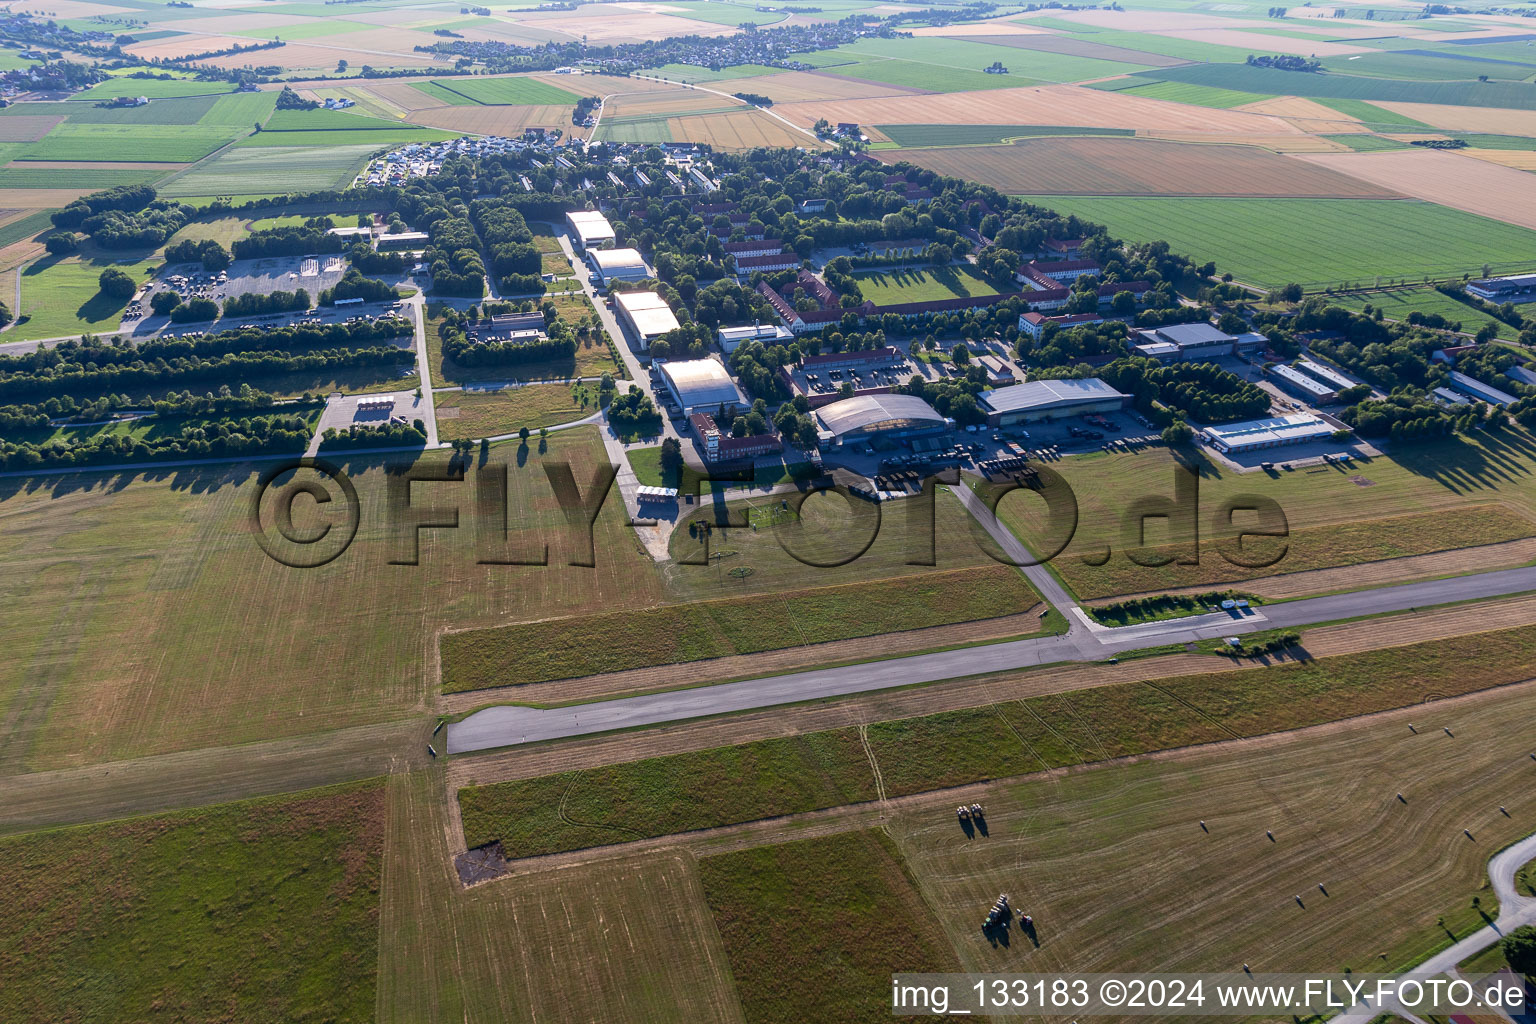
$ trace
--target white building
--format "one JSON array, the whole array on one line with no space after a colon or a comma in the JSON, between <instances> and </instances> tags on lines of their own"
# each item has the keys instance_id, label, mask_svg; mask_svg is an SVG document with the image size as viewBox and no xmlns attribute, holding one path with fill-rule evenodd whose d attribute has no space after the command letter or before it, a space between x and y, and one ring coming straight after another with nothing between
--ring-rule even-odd
<instances>
[{"instance_id":1,"label":"white building","mask_svg":"<svg viewBox=\"0 0 1536 1024\"><path fill-rule=\"evenodd\" d=\"M678 328L679 324L667 303L656 292L617 292L615 296L615 311L619 320L628 326L640 343L642 350L648 349L652 341Z\"/></svg>"},{"instance_id":2,"label":"white building","mask_svg":"<svg viewBox=\"0 0 1536 1024\"><path fill-rule=\"evenodd\" d=\"M651 270L638 250L631 248L616 248L612 249L588 249L586 253L587 260L600 284L605 286L613 280L640 280L652 276Z\"/></svg>"},{"instance_id":3,"label":"white building","mask_svg":"<svg viewBox=\"0 0 1536 1024\"><path fill-rule=\"evenodd\" d=\"M1116 411L1126 407L1131 397L1117 391L1099 378L1081 379L1051 379L1037 380L981 392L977 397L986 413L988 425L1002 426L1067 416Z\"/></svg>"},{"instance_id":4,"label":"white building","mask_svg":"<svg viewBox=\"0 0 1536 1024\"><path fill-rule=\"evenodd\" d=\"M749 341L762 341L765 345L780 344L787 344L795 338L793 332L776 323L734 327L722 327L717 332L717 340L722 351L728 354L733 352L742 344Z\"/></svg>"},{"instance_id":5,"label":"white building","mask_svg":"<svg viewBox=\"0 0 1536 1024\"><path fill-rule=\"evenodd\" d=\"M1514 396L1457 371L1449 371L1448 376L1452 388L1476 400L1499 406L1510 404L1517 400Z\"/></svg>"},{"instance_id":6,"label":"white building","mask_svg":"<svg viewBox=\"0 0 1536 1024\"><path fill-rule=\"evenodd\" d=\"M1238 336L1230 335L1206 321L1139 330L1134 333L1140 340L1133 345L1135 354L1163 361L1201 361L1220 356L1241 354L1259 348L1267 341L1261 334L1249 333Z\"/></svg>"},{"instance_id":7,"label":"white building","mask_svg":"<svg viewBox=\"0 0 1536 1024\"><path fill-rule=\"evenodd\" d=\"M1241 452L1328 439L1336 428L1317 415L1299 413L1256 420L1203 428L1200 434L1220 452Z\"/></svg>"},{"instance_id":8,"label":"white building","mask_svg":"<svg viewBox=\"0 0 1536 1024\"><path fill-rule=\"evenodd\" d=\"M722 364L713 358L696 360L670 361L661 364L662 379L675 404L679 406L686 417L696 413L715 414L723 404L728 412L748 404L743 395Z\"/></svg>"},{"instance_id":9,"label":"white building","mask_svg":"<svg viewBox=\"0 0 1536 1024\"><path fill-rule=\"evenodd\" d=\"M1474 280L1465 285L1465 290L1469 293L1490 302L1501 303L1514 300L1523 296L1536 295L1536 273Z\"/></svg>"},{"instance_id":10,"label":"white building","mask_svg":"<svg viewBox=\"0 0 1536 1024\"><path fill-rule=\"evenodd\" d=\"M584 250L612 244L616 236L611 224L599 211L571 211L566 213L565 218L576 248Z\"/></svg>"}]
</instances>

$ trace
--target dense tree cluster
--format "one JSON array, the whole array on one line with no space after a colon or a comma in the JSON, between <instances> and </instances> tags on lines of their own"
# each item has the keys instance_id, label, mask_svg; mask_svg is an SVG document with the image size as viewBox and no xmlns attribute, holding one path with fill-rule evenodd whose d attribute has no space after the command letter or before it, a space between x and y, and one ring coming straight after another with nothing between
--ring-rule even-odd
<instances>
[{"instance_id":1,"label":"dense tree cluster","mask_svg":"<svg viewBox=\"0 0 1536 1024\"><path fill-rule=\"evenodd\" d=\"M638 386L631 384L627 392L612 399L608 407L608 422L619 436L649 435L659 431L661 420L660 415L651 398Z\"/></svg>"},{"instance_id":2,"label":"dense tree cluster","mask_svg":"<svg viewBox=\"0 0 1536 1024\"><path fill-rule=\"evenodd\" d=\"M340 300L361 298L364 302L379 302L392 301L398 298L398 293L394 287L379 279L365 277L356 267L350 267L336 285L321 292L319 298L319 304L329 306Z\"/></svg>"},{"instance_id":3,"label":"dense tree cluster","mask_svg":"<svg viewBox=\"0 0 1536 1024\"><path fill-rule=\"evenodd\" d=\"M166 247L165 260L168 265L199 262L205 271L217 272L228 268L232 261L231 255L217 240L183 240Z\"/></svg>"},{"instance_id":4,"label":"dense tree cluster","mask_svg":"<svg viewBox=\"0 0 1536 1024\"><path fill-rule=\"evenodd\" d=\"M143 209L156 200L158 194L150 185L119 186L76 199L60 210L51 215L51 221L58 228L80 228L87 217L112 210L130 212Z\"/></svg>"},{"instance_id":5,"label":"dense tree cluster","mask_svg":"<svg viewBox=\"0 0 1536 1024\"><path fill-rule=\"evenodd\" d=\"M311 308L311 298L307 290L300 288L293 292L277 291L265 294L259 293L248 293L231 296L223 302L223 315L227 317L238 317L281 312L307 310Z\"/></svg>"},{"instance_id":6,"label":"dense tree cluster","mask_svg":"<svg viewBox=\"0 0 1536 1024\"><path fill-rule=\"evenodd\" d=\"M320 254L339 253L347 248L346 240L341 236L329 233L334 224L330 217L309 218L302 225L288 225L255 231L233 243L232 252L234 258L240 260Z\"/></svg>"}]
</instances>

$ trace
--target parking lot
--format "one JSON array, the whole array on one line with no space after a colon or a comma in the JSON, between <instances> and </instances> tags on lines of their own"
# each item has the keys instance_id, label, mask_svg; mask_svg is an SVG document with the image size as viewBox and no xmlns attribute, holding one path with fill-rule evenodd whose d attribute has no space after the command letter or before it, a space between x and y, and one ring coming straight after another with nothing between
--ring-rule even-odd
<instances>
[{"instance_id":1,"label":"parking lot","mask_svg":"<svg viewBox=\"0 0 1536 1024\"><path fill-rule=\"evenodd\" d=\"M224 271L206 272L200 264L192 263L165 267L123 311L124 327L146 320L157 322L165 320L153 314L150 303L153 294L164 291L174 292L184 301L196 298L205 298L220 304L227 298L247 294L270 294L277 291L293 292L301 288L308 292L312 302L318 301L321 292L334 286L345 273L347 263L344 257L337 255L310 256L237 261Z\"/></svg>"}]
</instances>

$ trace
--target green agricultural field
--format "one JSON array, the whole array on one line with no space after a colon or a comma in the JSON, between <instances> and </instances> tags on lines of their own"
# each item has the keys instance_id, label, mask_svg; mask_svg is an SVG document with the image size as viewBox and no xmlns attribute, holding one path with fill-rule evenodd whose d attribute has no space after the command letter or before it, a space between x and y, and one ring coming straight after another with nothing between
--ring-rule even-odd
<instances>
[{"instance_id":1,"label":"green agricultural field","mask_svg":"<svg viewBox=\"0 0 1536 1024\"><path fill-rule=\"evenodd\" d=\"M597 768L459 789L465 841L472 846L500 838L510 858L528 857L727 825L873 800L880 793L894 797L1200 744L1270 734L1421 703L1427 691L1443 698L1526 680L1536 668L1536 642L1529 630L1516 628L1305 661L1288 661L1263 670L1227 669L1213 656L1211 671L1143 682L1126 682L954 711L843 728L656 757ZM870 765L879 765L878 785Z\"/></svg>"},{"instance_id":2,"label":"green agricultural field","mask_svg":"<svg viewBox=\"0 0 1536 1024\"><path fill-rule=\"evenodd\" d=\"M1411 148L1408 143L1393 139L1371 134L1345 133L1322 136L1344 145L1357 152L1372 152Z\"/></svg>"},{"instance_id":3,"label":"green agricultural field","mask_svg":"<svg viewBox=\"0 0 1536 1024\"><path fill-rule=\"evenodd\" d=\"M436 395L435 406L441 436L446 439L476 439L513 433L525 426L531 430L581 419L598 411L596 386L583 384L542 383L492 391L443 391Z\"/></svg>"},{"instance_id":4,"label":"green agricultural field","mask_svg":"<svg viewBox=\"0 0 1536 1024\"><path fill-rule=\"evenodd\" d=\"M1330 71L1340 74L1426 82L1475 80L1482 75L1494 80L1523 81L1536 73L1536 65L1486 59L1477 59L1469 52L1461 54L1447 52L1442 56L1429 51L1399 51L1361 54L1323 58L1323 65ZM1469 51L1469 47L1456 47L1460 51Z\"/></svg>"},{"instance_id":5,"label":"green agricultural field","mask_svg":"<svg viewBox=\"0 0 1536 1024\"><path fill-rule=\"evenodd\" d=\"M798 1024L803 1021L876 1022L891 1017L890 971L954 972L962 967L892 839L880 830L868 830L755 848L701 859L698 868L705 894L726 949L744 1015L749 1024Z\"/></svg>"},{"instance_id":6,"label":"green agricultural field","mask_svg":"<svg viewBox=\"0 0 1536 1024\"><path fill-rule=\"evenodd\" d=\"M186 125L75 124L67 122L55 128L40 141L23 145L13 158L19 161L99 161L188 163L202 159L235 139L238 130L222 126Z\"/></svg>"},{"instance_id":7,"label":"green agricultural field","mask_svg":"<svg viewBox=\"0 0 1536 1024\"><path fill-rule=\"evenodd\" d=\"M668 122L670 118L664 115L616 119L604 118L598 127L596 141L623 143L674 142Z\"/></svg>"},{"instance_id":8,"label":"green agricultural field","mask_svg":"<svg viewBox=\"0 0 1536 1024\"><path fill-rule=\"evenodd\" d=\"M378 918L385 822L383 786L375 782L115 822L0 838L0 888L7 892L11 925L0 938L0 1016L12 1024L48 1024L64 1020L132 1021L153 1019L169 1006L180 1019L228 1019L234 1005L241 1021L280 1024L300 1020L373 1021L379 936Z\"/></svg>"},{"instance_id":9,"label":"green agricultural field","mask_svg":"<svg viewBox=\"0 0 1536 1024\"><path fill-rule=\"evenodd\" d=\"M1040 84L1042 82L1019 74L989 75L978 69L953 68L931 63L847 54L858 59L856 63L825 67L827 73L868 81L938 92L980 91Z\"/></svg>"},{"instance_id":10,"label":"green agricultural field","mask_svg":"<svg viewBox=\"0 0 1536 1024\"><path fill-rule=\"evenodd\" d=\"M407 125L389 125L375 130L349 130L345 129L262 131L241 139L237 148L338 147L352 148L363 144L379 150L411 142L430 142L445 141L460 137L456 133Z\"/></svg>"},{"instance_id":11,"label":"green agricultural field","mask_svg":"<svg viewBox=\"0 0 1536 1024\"><path fill-rule=\"evenodd\" d=\"M71 97L72 102L93 102L125 96L145 96L152 100L159 98L229 94L236 90L229 82L217 81L199 81L180 79L161 80L157 79L111 78Z\"/></svg>"},{"instance_id":12,"label":"green agricultural field","mask_svg":"<svg viewBox=\"0 0 1536 1024\"><path fill-rule=\"evenodd\" d=\"M44 231L52 232L51 211L44 210L33 213L0 227L0 247L6 246Z\"/></svg>"},{"instance_id":13,"label":"green agricultural field","mask_svg":"<svg viewBox=\"0 0 1536 1024\"><path fill-rule=\"evenodd\" d=\"M421 92L428 97L448 105L463 106L478 105L475 101L464 95L447 88L446 82L433 81L411 82L411 87Z\"/></svg>"},{"instance_id":14,"label":"green agricultural field","mask_svg":"<svg viewBox=\"0 0 1536 1024\"><path fill-rule=\"evenodd\" d=\"M993 565L944 573L912 575L874 582L780 592L772 599L757 597L708 602L447 634L440 641L444 689L450 692L543 681L764 651L1021 613L1036 605L1036 595L1013 567Z\"/></svg>"},{"instance_id":15,"label":"green agricultural field","mask_svg":"<svg viewBox=\"0 0 1536 1024\"><path fill-rule=\"evenodd\" d=\"M980 296L996 294L998 290L968 267L946 267L937 269L891 270L858 273L856 277L861 291L865 298L879 305L886 305L970 296Z\"/></svg>"},{"instance_id":16,"label":"green agricultural field","mask_svg":"<svg viewBox=\"0 0 1536 1024\"><path fill-rule=\"evenodd\" d=\"M900 147L913 148L999 144L1027 137L1093 135L1098 136L1135 136L1134 129L1116 129L1028 125L977 125L904 124L874 126Z\"/></svg>"},{"instance_id":17,"label":"green agricultural field","mask_svg":"<svg viewBox=\"0 0 1536 1024\"><path fill-rule=\"evenodd\" d=\"M1313 97L1315 102L1369 125L1377 127L1395 127L1434 130L1427 124L1377 105L1360 100L1330 97Z\"/></svg>"},{"instance_id":18,"label":"green agricultural field","mask_svg":"<svg viewBox=\"0 0 1536 1024\"><path fill-rule=\"evenodd\" d=\"M1204 64L1135 72L1138 77L1268 95L1296 95L1311 98L1331 98L1409 102L1531 110L1536 108L1536 90L1522 82L1423 82L1330 73L1302 73L1242 64Z\"/></svg>"},{"instance_id":19,"label":"green agricultural field","mask_svg":"<svg viewBox=\"0 0 1536 1024\"><path fill-rule=\"evenodd\" d=\"M1536 151L1536 138L1506 135L1456 132L1452 131L1440 133L1458 139L1464 140L1470 148L1515 151Z\"/></svg>"},{"instance_id":20,"label":"green agricultural field","mask_svg":"<svg viewBox=\"0 0 1536 1024\"><path fill-rule=\"evenodd\" d=\"M669 3L667 13L680 17L733 27L748 22L761 26L769 26L786 20L790 15L784 11L764 10L750 4L738 3L723 3L718 0L677 0Z\"/></svg>"},{"instance_id":21,"label":"green agricultural field","mask_svg":"<svg viewBox=\"0 0 1536 1024\"><path fill-rule=\"evenodd\" d=\"M475 103L485 105L574 105L579 96L566 90L532 78L514 77L478 77L435 80L425 84L436 87L429 95L437 95L437 89L455 93Z\"/></svg>"},{"instance_id":22,"label":"green agricultural field","mask_svg":"<svg viewBox=\"0 0 1536 1024\"><path fill-rule=\"evenodd\" d=\"M1268 55L1266 50L1251 50L1194 40L1188 40L1132 31L1095 28L1056 19L1034 19L1027 20L1024 24L1064 29L1094 43L1124 48L1176 59L1209 63L1243 62L1249 54Z\"/></svg>"},{"instance_id":23,"label":"green agricultural field","mask_svg":"<svg viewBox=\"0 0 1536 1024\"><path fill-rule=\"evenodd\" d=\"M135 184L153 180L164 175L166 171L153 171L140 169L126 170L114 170L108 165L97 168L30 168L25 164L0 168L0 189L78 189L101 190L121 185Z\"/></svg>"},{"instance_id":24,"label":"green agricultural field","mask_svg":"<svg viewBox=\"0 0 1536 1024\"><path fill-rule=\"evenodd\" d=\"M1260 101L1271 97L1260 94L1180 82L1156 82L1145 85L1135 85L1132 78L1129 85L1123 80L1101 83L1090 83L1089 88L1100 88L1155 99L1221 109L1227 109Z\"/></svg>"},{"instance_id":25,"label":"green agricultural field","mask_svg":"<svg viewBox=\"0 0 1536 1024\"><path fill-rule=\"evenodd\" d=\"M67 336L114 330L119 326L126 300L108 298L100 293L98 279L104 269L115 265L141 282L147 275L151 263L147 260L72 257L61 260L49 257L28 265L21 273L21 315L27 322L19 322L6 333L6 339L16 341Z\"/></svg>"},{"instance_id":26,"label":"green agricultural field","mask_svg":"<svg viewBox=\"0 0 1536 1024\"><path fill-rule=\"evenodd\" d=\"M266 121L274 112L277 93L269 92L239 93L218 97L210 110L198 122L206 125L226 125L242 128ZM149 107L153 108L157 105L152 103Z\"/></svg>"},{"instance_id":27,"label":"green agricultural field","mask_svg":"<svg viewBox=\"0 0 1536 1024\"><path fill-rule=\"evenodd\" d=\"M1494 322L1499 329L1498 338L1512 342L1518 339L1519 329L1493 318L1430 287L1403 287L1365 293L1334 296L1331 302L1359 312L1368 304L1381 309L1385 317L1401 321L1414 311L1426 314L1437 314L1453 321L1461 321L1464 332L1475 333L1487 322Z\"/></svg>"},{"instance_id":28,"label":"green agricultural field","mask_svg":"<svg viewBox=\"0 0 1536 1024\"><path fill-rule=\"evenodd\" d=\"M349 144L303 147L236 147L212 161L166 183L159 190L167 198L228 195L237 196L258 196L270 194L275 183L294 193L341 188L351 183L371 154L381 147L372 144L358 145L350 133L346 133Z\"/></svg>"},{"instance_id":29,"label":"green agricultural field","mask_svg":"<svg viewBox=\"0 0 1536 1024\"><path fill-rule=\"evenodd\" d=\"M1486 263L1497 271L1527 270L1536 259L1536 232L1438 205L1415 200L1032 197L1043 206L1107 225L1112 234L1137 241L1167 240L1175 249L1200 261L1211 260L1241 281L1269 287L1296 281L1312 289L1342 282L1370 282L1378 278L1458 277L1463 273L1479 274Z\"/></svg>"},{"instance_id":30,"label":"green agricultural field","mask_svg":"<svg viewBox=\"0 0 1536 1024\"><path fill-rule=\"evenodd\" d=\"M298 41L307 39L346 35L353 32L375 30L378 26L341 20L335 14L325 18L306 23L298 23L273 27L251 28L241 28L237 34L263 39L282 39L286 41Z\"/></svg>"},{"instance_id":31,"label":"green agricultural field","mask_svg":"<svg viewBox=\"0 0 1536 1024\"><path fill-rule=\"evenodd\" d=\"M999 60L1011 72L1006 75L985 75L986 79L1000 79L1005 86L1012 80L1023 78L1054 82L1072 82L1133 72L1142 69L1143 65L938 37L924 37L909 39L867 38L840 48L839 52L860 58L879 57L933 66L940 75L946 70L957 73L978 72ZM855 70L849 69L842 72L855 77L863 77Z\"/></svg>"},{"instance_id":32,"label":"green agricultural field","mask_svg":"<svg viewBox=\"0 0 1536 1024\"><path fill-rule=\"evenodd\" d=\"M646 70L644 74L662 77L670 81L692 82L708 82L725 81L741 78L783 74L785 69L755 64L737 65L716 70L696 65L678 64L668 64Z\"/></svg>"},{"instance_id":33,"label":"green agricultural field","mask_svg":"<svg viewBox=\"0 0 1536 1024\"><path fill-rule=\"evenodd\" d=\"M264 125L264 132L292 132L356 130L361 131L410 129L410 125L342 110L320 109L311 110L276 110Z\"/></svg>"},{"instance_id":34,"label":"green agricultural field","mask_svg":"<svg viewBox=\"0 0 1536 1024\"><path fill-rule=\"evenodd\" d=\"M98 124L191 125L199 124L215 105L228 97L206 95L175 98L155 99L145 106L116 108L77 103L63 104L27 104L21 105L38 113L68 113L68 122L73 125ZM251 122L247 121L242 126L249 127Z\"/></svg>"}]
</instances>

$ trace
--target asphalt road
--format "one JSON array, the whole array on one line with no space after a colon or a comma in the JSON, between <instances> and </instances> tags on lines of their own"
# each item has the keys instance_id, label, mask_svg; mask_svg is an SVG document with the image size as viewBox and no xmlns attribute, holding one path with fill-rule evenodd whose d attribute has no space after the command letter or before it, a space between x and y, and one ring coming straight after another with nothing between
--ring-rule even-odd
<instances>
[{"instance_id":1,"label":"asphalt road","mask_svg":"<svg viewBox=\"0 0 1536 1024\"><path fill-rule=\"evenodd\" d=\"M1067 634L965 648L553 709L501 706L484 709L448 727L447 750L453 754L676 721L974 675L1022 669L1050 663L1096 661L1148 647L1244 634L1268 628L1292 627L1536 590L1536 568L1520 568L1300 600L1265 607L1243 617L1219 613L1111 629L1077 620Z\"/></svg>"}]
</instances>

